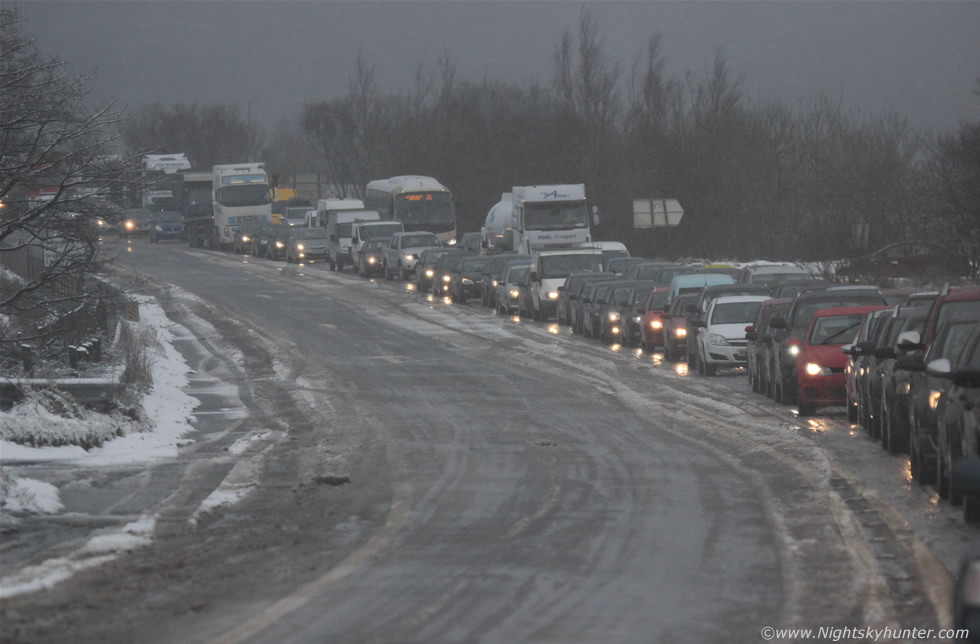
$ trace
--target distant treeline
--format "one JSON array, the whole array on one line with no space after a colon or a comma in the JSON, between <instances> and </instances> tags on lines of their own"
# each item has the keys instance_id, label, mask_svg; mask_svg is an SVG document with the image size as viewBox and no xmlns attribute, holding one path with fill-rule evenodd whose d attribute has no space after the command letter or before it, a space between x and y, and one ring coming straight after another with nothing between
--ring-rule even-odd
<instances>
[{"instance_id":1,"label":"distant treeline","mask_svg":"<svg viewBox=\"0 0 980 644\"><path fill-rule=\"evenodd\" d=\"M373 179L403 174L432 175L454 191L461 232L478 231L488 210L510 186L540 183L584 183L602 218L602 237L626 241L635 255L670 257L687 256L818 260L858 254L893 241L928 238L980 260L980 123L963 123L956 132L938 135L915 131L901 115L870 116L853 113L828 96L817 96L794 105L750 100L720 52L706 72L668 76L659 35L626 68L608 59L596 21L585 11L577 31L564 34L554 53L554 76L550 86L521 86L485 79L481 84L457 80L455 66L448 53L439 57L434 73L420 67L412 91L387 95L378 87L374 64L359 56L346 97L306 104L294 123L281 124L273 137L244 121L237 106L150 105L133 115L122 132L129 148L187 153L201 167L247 159L262 160L282 174L323 171L342 192ZM652 197L677 198L686 210L682 225L670 231L632 229L632 201Z\"/></svg>"}]
</instances>

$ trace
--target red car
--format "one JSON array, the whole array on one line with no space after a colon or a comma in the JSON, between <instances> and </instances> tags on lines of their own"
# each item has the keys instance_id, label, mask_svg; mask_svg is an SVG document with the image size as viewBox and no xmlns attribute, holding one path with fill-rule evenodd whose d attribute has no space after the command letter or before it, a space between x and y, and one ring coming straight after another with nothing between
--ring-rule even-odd
<instances>
[{"instance_id":1,"label":"red car","mask_svg":"<svg viewBox=\"0 0 980 644\"><path fill-rule=\"evenodd\" d=\"M798 389L798 408L800 417L812 415L820 406L844 406L847 401L845 374L848 356L841 351L841 347L852 342L867 314L886 307L878 306L855 306L820 309L814 315L801 345L801 349L796 361L796 377Z\"/></svg>"},{"instance_id":2,"label":"red car","mask_svg":"<svg viewBox=\"0 0 980 644\"><path fill-rule=\"evenodd\" d=\"M645 304L643 318L640 325L641 337L641 346L646 350L664 346L664 338L663 334L664 324L664 319L666 315L667 301L670 291L669 285L654 288Z\"/></svg>"}]
</instances>

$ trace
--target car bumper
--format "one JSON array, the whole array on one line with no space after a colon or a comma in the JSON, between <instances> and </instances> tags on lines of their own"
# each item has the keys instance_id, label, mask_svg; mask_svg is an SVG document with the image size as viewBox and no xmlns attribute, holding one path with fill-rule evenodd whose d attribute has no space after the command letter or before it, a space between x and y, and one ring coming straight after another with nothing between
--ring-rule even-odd
<instances>
[{"instance_id":1,"label":"car bumper","mask_svg":"<svg viewBox=\"0 0 980 644\"><path fill-rule=\"evenodd\" d=\"M810 404L829 405L845 405L847 400L847 391L844 373L821 376L808 376L798 377L798 389L801 402Z\"/></svg>"},{"instance_id":2,"label":"car bumper","mask_svg":"<svg viewBox=\"0 0 980 644\"><path fill-rule=\"evenodd\" d=\"M705 350L705 363L718 366L737 366L747 364L747 351L746 347L732 346L723 346L708 345Z\"/></svg>"}]
</instances>

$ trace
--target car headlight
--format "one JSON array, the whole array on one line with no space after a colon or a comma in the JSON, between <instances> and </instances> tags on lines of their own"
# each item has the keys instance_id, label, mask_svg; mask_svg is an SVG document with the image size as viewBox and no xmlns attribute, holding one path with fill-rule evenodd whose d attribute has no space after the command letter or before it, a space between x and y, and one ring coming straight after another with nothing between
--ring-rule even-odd
<instances>
[{"instance_id":1,"label":"car headlight","mask_svg":"<svg viewBox=\"0 0 980 644\"><path fill-rule=\"evenodd\" d=\"M297 244L296 248L301 251L305 249L305 246L302 244Z\"/></svg>"},{"instance_id":2,"label":"car headlight","mask_svg":"<svg viewBox=\"0 0 980 644\"><path fill-rule=\"evenodd\" d=\"M492 280L492 285L493 287L497 287L498 285L498 281L496 280Z\"/></svg>"},{"instance_id":3,"label":"car headlight","mask_svg":"<svg viewBox=\"0 0 980 644\"><path fill-rule=\"evenodd\" d=\"M280 241L276 241L275 244L277 248L284 248L285 244L284 243Z\"/></svg>"},{"instance_id":4,"label":"car headlight","mask_svg":"<svg viewBox=\"0 0 980 644\"><path fill-rule=\"evenodd\" d=\"M931 390L928 398L928 402L930 409L935 410L937 409L942 393L941 391L935 390Z\"/></svg>"},{"instance_id":5,"label":"car headlight","mask_svg":"<svg viewBox=\"0 0 980 644\"><path fill-rule=\"evenodd\" d=\"M640 323L642 320L642 316L636 315L632 317L632 322L635 323Z\"/></svg>"},{"instance_id":6,"label":"car headlight","mask_svg":"<svg viewBox=\"0 0 980 644\"><path fill-rule=\"evenodd\" d=\"M548 299L558 299L559 295L559 293L555 291L549 291L547 294Z\"/></svg>"},{"instance_id":7,"label":"car headlight","mask_svg":"<svg viewBox=\"0 0 980 644\"><path fill-rule=\"evenodd\" d=\"M429 278L432 278L434 275L434 271L432 270L426 270L425 272L425 276Z\"/></svg>"},{"instance_id":8,"label":"car headlight","mask_svg":"<svg viewBox=\"0 0 980 644\"><path fill-rule=\"evenodd\" d=\"M407 254L403 257L407 260L410 261L414 259L414 255L412 254Z\"/></svg>"},{"instance_id":9,"label":"car headlight","mask_svg":"<svg viewBox=\"0 0 980 644\"><path fill-rule=\"evenodd\" d=\"M787 349L788 354L793 357L797 357L801 352L800 346L796 345L789 345Z\"/></svg>"},{"instance_id":10,"label":"car headlight","mask_svg":"<svg viewBox=\"0 0 980 644\"><path fill-rule=\"evenodd\" d=\"M513 299L517 299L519 296L519 291L517 290L513 290L509 291L509 296Z\"/></svg>"},{"instance_id":11,"label":"car headlight","mask_svg":"<svg viewBox=\"0 0 980 644\"><path fill-rule=\"evenodd\" d=\"M106 222L102 219L97 219L96 221L96 225L100 227L102 227L106 225Z\"/></svg>"},{"instance_id":12,"label":"car headlight","mask_svg":"<svg viewBox=\"0 0 980 644\"><path fill-rule=\"evenodd\" d=\"M651 319L650 324L651 329L657 330L661 330L663 326L663 322L660 320L652 320Z\"/></svg>"},{"instance_id":13,"label":"car headlight","mask_svg":"<svg viewBox=\"0 0 980 644\"><path fill-rule=\"evenodd\" d=\"M373 264L377 261L375 257L371 256L373 257L369 257L367 261L368 261L369 264Z\"/></svg>"},{"instance_id":14,"label":"car headlight","mask_svg":"<svg viewBox=\"0 0 980 644\"><path fill-rule=\"evenodd\" d=\"M243 235L242 237L242 241L243 243L247 243L251 241L250 237L246 235Z\"/></svg>"},{"instance_id":15,"label":"car headlight","mask_svg":"<svg viewBox=\"0 0 980 644\"><path fill-rule=\"evenodd\" d=\"M155 229L158 232L163 232L163 230L161 226L157 225L156 224Z\"/></svg>"},{"instance_id":16,"label":"car headlight","mask_svg":"<svg viewBox=\"0 0 980 644\"><path fill-rule=\"evenodd\" d=\"M911 385L911 384L907 382L901 384L898 388L898 393L905 395L909 394Z\"/></svg>"},{"instance_id":17,"label":"car headlight","mask_svg":"<svg viewBox=\"0 0 980 644\"><path fill-rule=\"evenodd\" d=\"M451 280L451 276L449 275L444 275L443 274L442 279L444 282L450 282Z\"/></svg>"},{"instance_id":18,"label":"car headlight","mask_svg":"<svg viewBox=\"0 0 980 644\"><path fill-rule=\"evenodd\" d=\"M706 340L709 345L718 346L728 346L729 344L728 339L721 335L716 333L710 333L706 335Z\"/></svg>"},{"instance_id":19,"label":"car headlight","mask_svg":"<svg viewBox=\"0 0 980 644\"><path fill-rule=\"evenodd\" d=\"M461 283L465 285L472 285L473 283L472 279L466 278L461 278Z\"/></svg>"},{"instance_id":20,"label":"car headlight","mask_svg":"<svg viewBox=\"0 0 980 644\"><path fill-rule=\"evenodd\" d=\"M812 362L808 362L805 366L805 371L808 375L813 376L822 376L831 375L832 371L828 368L819 364Z\"/></svg>"},{"instance_id":21,"label":"car headlight","mask_svg":"<svg viewBox=\"0 0 980 644\"><path fill-rule=\"evenodd\" d=\"M608 313L608 319L610 322L614 322L619 320L621 315L617 312L612 312L612 311Z\"/></svg>"},{"instance_id":22,"label":"car headlight","mask_svg":"<svg viewBox=\"0 0 980 644\"><path fill-rule=\"evenodd\" d=\"M448 241L447 244L453 246L451 245L456 245L457 241L456 239L452 239Z\"/></svg>"},{"instance_id":23,"label":"car headlight","mask_svg":"<svg viewBox=\"0 0 980 644\"><path fill-rule=\"evenodd\" d=\"M675 329L675 336L681 338L686 338L687 333L687 329L685 328L679 328Z\"/></svg>"},{"instance_id":24,"label":"car headlight","mask_svg":"<svg viewBox=\"0 0 980 644\"><path fill-rule=\"evenodd\" d=\"M135 227L135 223L133 221L129 220L127 221L126 221L124 225L126 229L131 230Z\"/></svg>"}]
</instances>

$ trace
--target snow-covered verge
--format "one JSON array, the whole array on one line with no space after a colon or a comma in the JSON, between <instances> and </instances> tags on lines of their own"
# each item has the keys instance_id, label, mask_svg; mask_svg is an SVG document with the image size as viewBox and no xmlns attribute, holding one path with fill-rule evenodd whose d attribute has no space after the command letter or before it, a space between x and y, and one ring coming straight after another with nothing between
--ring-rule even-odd
<instances>
[{"instance_id":1,"label":"snow-covered verge","mask_svg":"<svg viewBox=\"0 0 980 644\"><path fill-rule=\"evenodd\" d=\"M36 395L6 411L0 411L0 466L25 461L33 462L59 460L78 466L98 466L159 459L175 456L182 436L191 431L191 414L198 401L181 390L188 385L188 369L186 363L174 346L173 324L152 297L140 297L141 325L157 340L147 345L151 355L153 385L140 399L141 412L134 418L119 413L105 414L72 406L67 413L55 413L42 395ZM50 502L34 503L20 495L15 501L14 492L24 487L11 475L5 472L0 487L0 507L6 513L36 512L41 513L57 511L57 505Z\"/></svg>"}]
</instances>

